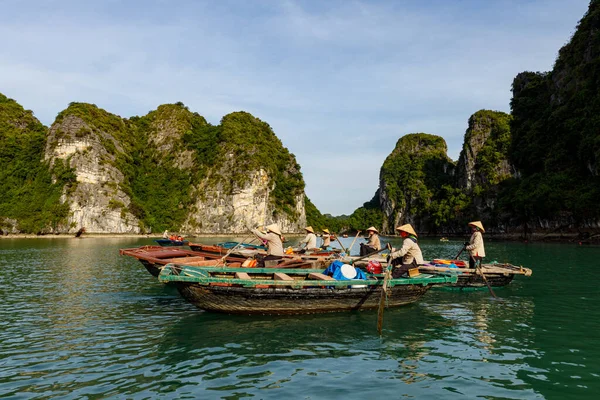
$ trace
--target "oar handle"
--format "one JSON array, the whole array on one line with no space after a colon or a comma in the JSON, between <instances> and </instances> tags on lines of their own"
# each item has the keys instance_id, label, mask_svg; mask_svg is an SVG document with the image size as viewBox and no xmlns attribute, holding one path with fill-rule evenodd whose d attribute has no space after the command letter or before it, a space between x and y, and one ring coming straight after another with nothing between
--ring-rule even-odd
<instances>
[{"instance_id":1,"label":"oar handle","mask_svg":"<svg viewBox=\"0 0 600 400\"><path fill-rule=\"evenodd\" d=\"M351 260L350 264L355 263L353 262L359 261L363 259L367 258L380 253L384 251L389 250L391 251L391 246L389 243L383 248L376 252L368 254L369 255L362 256L356 259L352 260Z\"/></svg>"},{"instance_id":2,"label":"oar handle","mask_svg":"<svg viewBox=\"0 0 600 400\"><path fill-rule=\"evenodd\" d=\"M348 252L351 251L352 248L359 235L361 232L362 231L358 230L356 235L353 241L348 249ZM349 253L348 255L350 255ZM337 239L337 236L336 237Z\"/></svg>"}]
</instances>

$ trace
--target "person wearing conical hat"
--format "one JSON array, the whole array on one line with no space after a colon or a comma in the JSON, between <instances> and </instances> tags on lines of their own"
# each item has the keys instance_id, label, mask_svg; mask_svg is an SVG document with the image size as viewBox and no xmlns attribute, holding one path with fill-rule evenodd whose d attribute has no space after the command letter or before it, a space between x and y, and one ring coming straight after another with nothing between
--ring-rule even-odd
<instances>
[{"instance_id":1,"label":"person wearing conical hat","mask_svg":"<svg viewBox=\"0 0 600 400\"><path fill-rule=\"evenodd\" d=\"M322 249L325 250L329 250L330 248L331 239L331 235L328 229L323 229L322 232L323 232L322 237L323 242L321 246Z\"/></svg>"},{"instance_id":2,"label":"person wearing conical hat","mask_svg":"<svg viewBox=\"0 0 600 400\"><path fill-rule=\"evenodd\" d=\"M393 249L389 256L390 261L393 265L392 274L392 278L399 278L411 268L417 268L419 264L424 264L424 262L421 250L418 244L418 236L413 228L411 224L406 224L396 228L396 229L404 240L402 247L398 250Z\"/></svg>"},{"instance_id":3,"label":"person wearing conical hat","mask_svg":"<svg viewBox=\"0 0 600 400\"><path fill-rule=\"evenodd\" d=\"M267 254L264 258L260 264L264 267L264 261L271 260L278 260L282 258L284 254L282 240L282 234L279 228L276 224L272 224L265 227L264 228L265 233L262 232L262 227L253 229L252 228L251 232L260 239L266 240Z\"/></svg>"},{"instance_id":4,"label":"person wearing conical hat","mask_svg":"<svg viewBox=\"0 0 600 400\"><path fill-rule=\"evenodd\" d=\"M371 226L366 230L368 234L368 239L367 243L360 243L360 256L362 256L377 252L381 250L381 246L379 236L379 232L375 227Z\"/></svg>"},{"instance_id":5,"label":"person wearing conical hat","mask_svg":"<svg viewBox=\"0 0 600 400\"><path fill-rule=\"evenodd\" d=\"M481 222L482 221L473 221L468 224L472 231L473 232L470 238L469 242L465 242L465 249L469 252L470 256L469 261L469 268L475 268L478 262L479 264L485 256L485 252L483 238L482 233L485 233L485 230Z\"/></svg>"},{"instance_id":6,"label":"person wearing conical hat","mask_svg":"<svg viewBox=\"0 0 600 400\"><path fill-rule=\"evenodd\" d=\"M317 239L313 229L312 226L306 226L305 230L307 234L305 238L299 242L301 249L300 251L304 253L305 252L309 250L312 250L317 249Z\"/></svg>"}]
</instances>

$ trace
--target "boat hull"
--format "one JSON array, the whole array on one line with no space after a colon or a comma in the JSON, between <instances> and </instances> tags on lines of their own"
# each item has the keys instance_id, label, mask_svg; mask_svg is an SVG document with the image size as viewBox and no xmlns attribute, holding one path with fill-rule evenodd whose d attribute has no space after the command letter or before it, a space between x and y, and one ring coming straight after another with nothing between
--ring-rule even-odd
<instances>
[{"instance_id":1,"label":"boat hull","mask_svg":"<svg viewBox=\"0 0 600 400\"><path fill-rule=\"evenodd\" d=\"M184 246L188 245L189 241L178 241L167 239L159 239L155 240L155 242L164 247L169 247Z\"/></svg>"},{"instance_id":2,"label":"boat hull","mask_svg":"<svg viewBox=\"0 0 600 400\"><path fill-rule=\"evenodd\" d=\"M381 296L381 286L373 286L362 288L350 288L344 289L320 287L297 289L277 287L267 288L249 288L226 286L210 286L187 282L174 282L182 297L199 308L207 311L234 314L273 314L280 315L337 312L378 309ZM397 307L415 302L423 296L433 285L401 285L388 288L387 307Z\"/></svg>"}]
</instances>

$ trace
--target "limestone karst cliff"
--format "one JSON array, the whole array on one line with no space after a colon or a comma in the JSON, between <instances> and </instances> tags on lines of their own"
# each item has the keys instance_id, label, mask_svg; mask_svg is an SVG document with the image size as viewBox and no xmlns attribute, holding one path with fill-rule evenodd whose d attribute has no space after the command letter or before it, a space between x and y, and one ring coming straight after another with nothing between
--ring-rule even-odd
<instances>
[{"instance_id":1,"label":"limestone karst cliff","mask_svg":"<svg viewBox=\"0 0 600 400\"><path fill-rule=\"evenodd\" d=\"M247 232L247 227L259 224L278 223L286 233L299 231L306 225L304 183L299 165L266 123L245 112L235 112L224 117L219 125L213 126L197 113L189 111L182 103L163 105L144 116L125 119L90 104L73 103L59 114L50 128L46 128L15 102L2 96L0 100L0 155L7 164L31 156L36 167L37 180L46 179L46 192L55 193L46 199L49 216L36 215L37 225L33 229L23 217L26 206L16 201L17 189L27 178L15 183L14 177L2 182L11 196L0 202L0 222L4 231L52 233L73 232L84 226L89 233L139 233L165 230L185 232L189 234ZM19 164L8 175L21 176L27 166ZM35 140L35 146L13 145L14 140L22 142ZM34 217L36 210L28 210Z\"/></svg>"}]
</instances>

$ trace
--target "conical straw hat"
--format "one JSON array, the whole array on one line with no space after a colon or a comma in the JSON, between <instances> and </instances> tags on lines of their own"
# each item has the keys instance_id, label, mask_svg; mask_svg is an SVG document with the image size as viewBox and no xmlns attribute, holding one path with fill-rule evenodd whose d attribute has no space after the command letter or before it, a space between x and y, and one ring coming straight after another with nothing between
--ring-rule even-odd
<instances>
[{"instance_id":1,"label":"conical straw hat","mask_svg":"<svg viewBox=\"0 0 600 400\"><path fill-rule=\"evenodd\" d=\"M402 231L415 236L416 237L418 237L411 224L406 224L396 228L398 231Z\"/></svg>"},{"instance_id":2,"label":"conical straw hat","mask_svg":"<svg viewBox=\"0 0 600 400\"><path fill-rule=\"evenodd\" d=\"M481 221L475 221L467 223L470 226L474 226L478 228L483 232L485 232L485 229L484 229L482 224Z\"/></svg>"},{"instance_id":3,"label":"conical straw hat","mask_svg":"<svg viewBox=\"0 0 600 400\"><path fill-rule=\"evenodd\" d=\"M329 230L327 229L323 229L323 232L329 234L330 234Z\"/></svg>"},{"instance_id":4,"label":"conical straw hat","mask_svg":"<svg viewBox=\"0 0 600 400\"><path fill-rule=\"evenodd\" d=\"M314 231L312 227L313 226L308 226L304 229L309 232L314 233Z\"/></svg>"},{"instance_id":5,"label":"conical straw hat","mask_svg":"<svg viewBox=\"0 0 600 400\"><path fill-rule=\"evenodd\" d=\"M379 233L377 229L374 227L373 226L369 227L367 230L366 228L367 233L368 231L372 231L376 233Z\"/></svg>"},{"instance_id":6,"label":"conical straw hat","mask_svg":"<svg viewBox=\"0 0 600 400\"><path fill-rule=\"evenodd\" d=\"M282 234L279 228L276 224L272 224L267 226L264 228L268 231L266 232L270 231L277 234L277 235L281 236Z\"/></svg>"}]
</instances>

